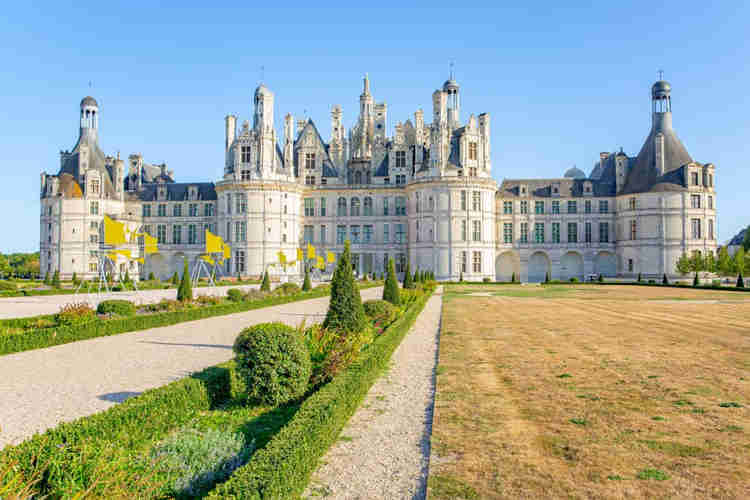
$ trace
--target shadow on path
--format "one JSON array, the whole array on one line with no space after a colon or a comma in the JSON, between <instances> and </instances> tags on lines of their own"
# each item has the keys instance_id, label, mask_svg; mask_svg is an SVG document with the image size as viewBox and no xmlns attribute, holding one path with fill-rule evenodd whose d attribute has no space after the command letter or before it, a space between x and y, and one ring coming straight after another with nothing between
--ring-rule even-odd
<instances>
[{"instance_id":1,"label":"shadow on path","mask_svg":"<svg viewBox=\"0 0 750 500\"><path fill-rule=\"evenodd\" d=\"M96 397L101 400L113 402L120 403L132 397L139 396L141 392L124 391L120 392L116 392L103 394Z\"/></svg>"},{"instance_id":2,"label":"shadow on path","mask_svg":"<svg viewBox=\"0 0 750 500\"><path fill-rule=\"evenodd\" d=\"M234 347L230 345L212 344L207 344L185 343L159 342L158 341L138 341L141 343L146 343L162 345L170 345L177 346L196 347L217 348L226 349L231 349Z\"/></svg>"}]
</instances>

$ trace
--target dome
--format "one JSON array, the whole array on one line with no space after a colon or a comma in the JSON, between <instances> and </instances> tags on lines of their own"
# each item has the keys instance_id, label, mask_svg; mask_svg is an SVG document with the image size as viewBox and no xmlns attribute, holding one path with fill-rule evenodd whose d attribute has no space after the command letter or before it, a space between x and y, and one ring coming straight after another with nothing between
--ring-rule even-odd
<instances>
[{"instance_id":1,"label":"dome","mask_svg":"<svg viewBox=\"0 0 750 500\"><path fill-rule=\"evenodd\" d=\"M659 80L653 84L652 89L652 97L656 98L657 97L665 97L669 95L671 91L671 86L668 82L663 80Z\"/></svg>"},{"instance_id":2,"label":"dome","mask_svg":"<svg viewBox=\"0 0 750 500\"><path fill-rule=\"evenodd\" d=\"M98 107L98 103L97 102L94 98L90 96L85 96L81 101L80 105L82 108L86 106L89 106Z\"/></svg>"},{"instance_id":3,"label":"dome","mask_svg":"<svg viewBox=\"0 0 750 500\"><path fill-rule=\"evenodd\" d=\"M564 177L567 178L580 179L584 179L586 178L586 174L581 170L574 166L569 169L564 173Z\"/></svg>"},{"instance_id":4,"label":"dome","mask_svg":"<svg viewBox=\"0 0 750 500\"><path fill-rule=\"evenodd\" d=\"M445 81L443 88L444 91L452 90L456 90L460 89L458 84L455 80L451 78L451 79Z\"/></svg>"},{"instance_id":5,"label":"dome","mask_svg":"<svg viewBox=\"0 0 750 500\"><path fill-rule=\"evenodd\" d=\"M261 83L256 89L255 94L256 97L262 95L271 95L272 93L265 85Z\"/></svg>"}]
</instances>

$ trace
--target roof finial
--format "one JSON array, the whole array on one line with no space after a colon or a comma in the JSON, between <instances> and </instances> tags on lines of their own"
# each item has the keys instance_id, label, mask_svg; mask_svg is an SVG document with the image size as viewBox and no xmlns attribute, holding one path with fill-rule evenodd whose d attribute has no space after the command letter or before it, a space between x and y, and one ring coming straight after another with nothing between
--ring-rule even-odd
<instances>
[{"instance_id":1,"label":"roof finial","mask_svg":"<svg viewBox=\"0 0 750 500\"><path fill-rule=\"evenodd\" d=\"M369 77L368 73L365 73L364 82L364 93L365 95L369 95L370 91L369 84Z\"/></svg>"},{"instance_id":2,"label":"roof finial","mask_svg":"<svg viewBox=\"0 0 750 500\"><path fill-rule=\"evenodd\" d=\"M260 84L262 85L264 81L264 65L261 65L260 70Z\"/></svg>"},{"instance_id":3,"label":"roof finial","mask_svg":"<svg viewBox=\"0 0 750 500\"><path fill-rule=\"evenodd\" d=\"M661 81L663 80L663 76L664 72L662 69L659 69L657 73L658 73L658 77L659 81Z\"/></svg>"},{"instance_id":4,"label":"roof finial","mask_svg":"<svg viewBox=\"0 0 750 500\"><path fill-rule=\"evenodd\" d=\"M454 61L450 61L450 80L453 80L454 78Z\"/></svg>"}]
</instances>

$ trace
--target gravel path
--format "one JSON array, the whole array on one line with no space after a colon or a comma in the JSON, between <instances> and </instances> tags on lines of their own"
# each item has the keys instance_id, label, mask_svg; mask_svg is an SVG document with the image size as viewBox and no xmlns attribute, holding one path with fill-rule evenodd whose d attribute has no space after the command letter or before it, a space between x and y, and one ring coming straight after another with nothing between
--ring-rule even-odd
<instances>
[{"instance_id":1,"label":"gravel path","mask_svg":"<svg viewBox=\"0 0 750 500\"><path fill-rule=\"evenodd\" d=\"M0 356L0 449L8 444L17 443L56 424L101 411L143 391L163 385L205 368L231 359L234 339L243 328L260 322L279 321L295 326L304 319L308 324L323 320L330 299L324 297L178 324L170 326L81 341L47 348ZM382 296L382 287L362 290L363 301Z\"/></svg>"},{"instance_id":2,"label":"gravel path","mask_svg":"<svg viewBox=\"0 0 750 500\"><path fill-rule=\"evenodd\" d=\"M373 385L363 403L344 428L339 441L329 449L303 497L307 498L364 499L425 499L434 403L435 380L442 301L442 286L429 301L412 328L392 357L390 371Z\"/></svg>"}]
</instances>

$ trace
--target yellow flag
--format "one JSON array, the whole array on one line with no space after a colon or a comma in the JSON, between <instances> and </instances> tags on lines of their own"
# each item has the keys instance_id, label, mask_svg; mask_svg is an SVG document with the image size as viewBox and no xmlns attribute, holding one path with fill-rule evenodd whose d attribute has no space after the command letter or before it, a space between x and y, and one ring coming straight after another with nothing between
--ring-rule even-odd
<instances>
[{"instance_id":1,"label":"yellow flag","mask_svg":"<svg viewBox=\"0 0 750 500\"><path fill-rule=\"evenodd\" d=\"M314 259L316 256L316 252L315 247L308 243L307 248L307 258L310 259Z\"/></svg>"},{"instance_id":2,"label":"yellow flag","mask_svg":"<svg viewBox=\"0 0 750 500\"><path fill-rule=\"evenodd\" d=\"M222 248L223 242L222 238L212 233L207 229L205 231L205 250L207 254L216 253L222 253L223 249Z\"/></svg>"},{"instance_id":3,"label":"yellow flag","mask_svg":"<svg viewBox=\"0 0 750 500\"><path fill-rule=\"evenodd\" d=\"M143 233L144 243L144 253L147 255L159 252L158 251L158 239L146 233Z\"/></svg>"},{"instance_id":4,"label":"yellow flag","mask_svg":"<svg viewBox=\"0 0 750 500\"><path fill-rule=\"evenodd\" d=\"M325 270L325 266L326 268L325 262L322 256L317 256L317 267L322 270Z\"/></svg>"},{"instance_id":5,"label":"yellow flag","mask_svg":"<svg viewBox=\"0 0 750 500\"><path fill-rule=\"evenodd\" d=\"M107 253L107 257L111 260L116 261L117 257L117 253L115 252L109 252L111 253Z\"/></svg>"},{"instance_id":6,"label":"yellow flag","mask_svg":"<svg viewBox=\"0 0 750 500\"><path fill-rule=\"evenodd\" d=\"M226 258L231 258L231 247L225 242L222 243L223 247L223 257Z\"/></svg>"},{"instance_id":7,"label":"yellow flag","mask_svg":"<svg viewBox=\"0 0 750 500\"><path fill-rule=\"evenodd\" d=\"M282 265L286 265L287 264L286 257L283 251L279 251L281 252L278 252L279 263Z\"/></svg>"},{"instance_id":8,"label":"yellow flag","mask_svg":"<svg viewBox=\"0 0 750 500\"><path fill-rule=\"evenodd\" d=\"M139 258L135 259L135 261L140 263L143 264L145 263L144 258L140 257L142 258Z\"/></svg>"},{"instance_id":9,"label":"yellow flag","mask_svg":"<svg viewBox=\"0 0 750 500\"><path fill-rule=\"evenodd\" d=\"M336 259L335 254L332 252L327 252L327 259L328 263L335 263Z\"/></svg>"},{"instance_id":10,"label":"yellow flag","mask_svg":"<svg viewBox=\"0 0 750 500\"><path fill-rule=\"evenodd\" d=\"M297 260L301 260L300 261L304 259L303 250L300 248L298 248L297 251Z\"/></svg>"},{"instance_id":11,"label":"yellow flag","mask_svg":"<svg viewBox=\"0 0 750 500\"><path fill-rule=\"evenodd\" d=\"M131 255L131 250L118 250L114 253L124 256L124 257L129 260L132 258Z\"/></svg>"},{"instance_id":12,"label":"yellow flag","mask_svg":"<svg viewBox=\"0 0 750 500\"><path fill-rule=\"evenodd\" d=\"M104 244L109 245L116 246L125 244L127 240L125 234L125 227L124 223L115 221L105 215L104 218Z\"/></svg>"}]
</instances>

